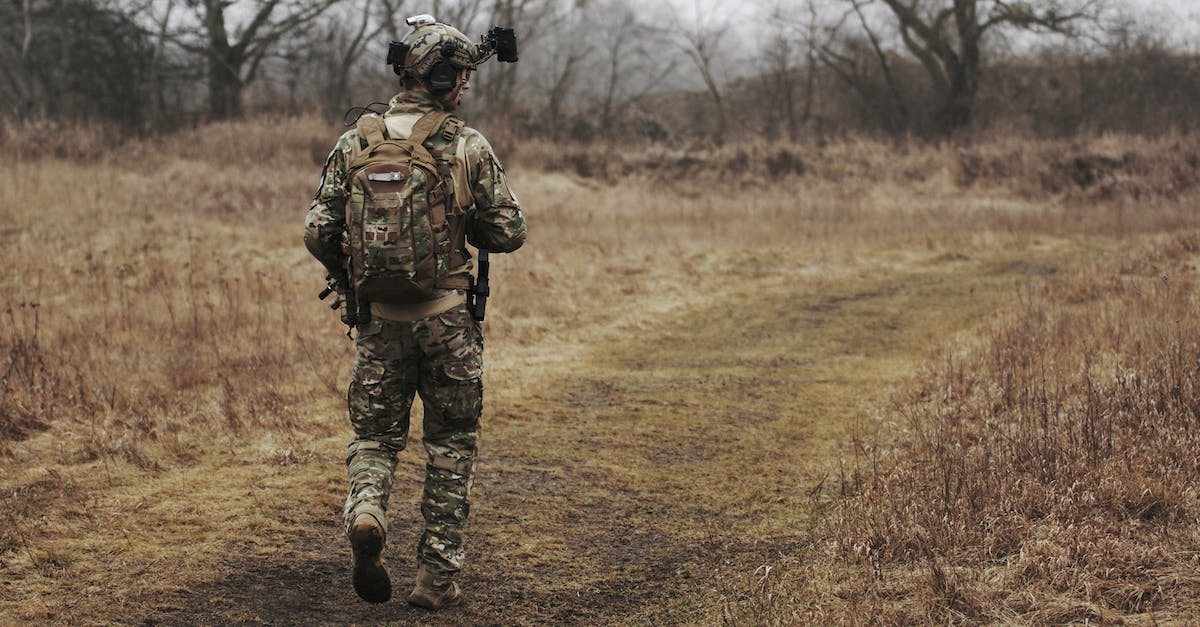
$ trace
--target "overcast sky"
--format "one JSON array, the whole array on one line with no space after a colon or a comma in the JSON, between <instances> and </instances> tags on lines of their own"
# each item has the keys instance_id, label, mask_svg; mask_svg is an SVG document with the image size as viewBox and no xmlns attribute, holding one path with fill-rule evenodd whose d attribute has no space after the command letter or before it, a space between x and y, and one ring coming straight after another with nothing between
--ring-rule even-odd
<instances>
[{"instance_id":1,"label":"overcast sky","mask_svg":"<svg viewBox=\"0 0 1200 627\"><path fill-rule=\"evenodd\" d=\"M1162 34L1175 46L1200 53L1200 0L1105 0L1111 10L1135 13L1147 24L1161 30ZM738 31L742 33L754 30L754 23L770 11L769 7L781 5L788 8L794 7L798 16L804 5L803 0L752 0L748 2L729 2L721 0L668 0L668 4L674 6L681 16L694 17L697 13L709 19L720 19L720 15L731 17L742 22ZM837 4L839 0L823 0L831 5ZM1034 5L1045 4L1044 0L1033 0ZM752 34L744 36L754 39Z\"/></svg>"},{"instance_id":2,"label":"overcast sky","mask_svg":"<svg viewBox=\"0 0 1200 627\"><path fill-rule=\"evenodd\" d=\"M746 2L730 2L726 0L668 0L665 4L648 10L647 16L669 21L661 12L673 9L682 23L692 23L697 20L714 26L731 20L735 25L722 41L722 49L729 52L716 60L718 78L726 80L738 73L738 68L752 67L760 62L761 48L765 36L764 19L774 6L782 6L787 14L801 20L805 17L806 0L750 0ZM1103 0L1111 12L1122 13L1132 12L1143 26L1162 36L1172 47L1200 54L1200 0ZM680 71L668 79L672 87L696 88L700 83L694 72ZM818 0L825 5L824 16L840 15L839 5L844 8L846 0ZM1018 49L1026 42L1031 45L1044 39L1017 36L1009 41ZM1031 0L1035 6L1045 6L1046 0Z\"/></svg>"},{"instance_id":3,"label":"overcast sky","mask_svg":"<svg viewBox=\"0 0 1200 627\"><path fill-rule=\"evenodd\" d=\"M1200 0L1127 0L1127 4L1134 6L1144 6L1149 13L1161 13L1161 22L1168 31L1173 31L1172 35L1179 38L1179 43L1191 50L1195 51L1200 50Z\"/></svg>"}]
</instances>

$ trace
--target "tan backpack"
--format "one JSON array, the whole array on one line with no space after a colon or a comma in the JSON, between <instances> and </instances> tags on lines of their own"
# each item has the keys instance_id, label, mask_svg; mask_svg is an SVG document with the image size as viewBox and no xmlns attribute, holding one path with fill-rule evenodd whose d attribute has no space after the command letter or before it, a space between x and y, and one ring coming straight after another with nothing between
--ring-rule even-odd
<instances>
[{"instance_id":1,"label":"tan backpack","mask_svg":"<svg viewBox=\"0 0 1200 627\"><path fill-rule=\"evenodd\" d=\"M356 122L360 143L347 158L346 252L350 261L349 276L358 301L405 304L431 300L434 289L466 289L467 275L454 272L465 267L465 222L462 201L469 201L465 179L458 134L464 123L448 112L435 111L418 118L407 137L391 137L386 119L376 114L365 115ZM447 145L446 151L430 148L427 144ZM457 179L451 174L457 168L460 173Z\"/></svg>"}]
</instances>

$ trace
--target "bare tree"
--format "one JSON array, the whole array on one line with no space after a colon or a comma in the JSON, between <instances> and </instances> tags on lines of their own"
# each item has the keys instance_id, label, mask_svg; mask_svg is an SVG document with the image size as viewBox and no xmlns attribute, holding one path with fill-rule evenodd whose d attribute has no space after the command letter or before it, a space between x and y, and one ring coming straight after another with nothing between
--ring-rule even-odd
<instances>
[{"instance_id":1,"label":"bare tree","mask_svg":"<svg viewBox=\"0 0 1200 627\"><path fill-rule=\"evenodd\" d=\"M632 25L637 21L624 0L603 0L562 6L544 21L543 33L525 59L529 86L545 100L544 115L540 116L539 129L554 138L560 137L566 124L571 123L570 131L577 137L589 137L595 130L606 131L617 95L618 84L625 78L617 70L623 61L640 54L641 44L633 38ZM598 129L595 120L577 116L591 105L602 110Z\"/></svg>"},{"instance_id":2,"label":"bare tree","mask_svg":"<svg viewBox=\"0 0 1200 627\"><path fill-rule=\"evenodd\" d=\"M319 99L325 109L331 111L345 106L352 78L356 75L356 69L368 47L379 38L382 33L396 31L396 16L402 15L404 0L360 0L341 13L330 17L322 27L314 30L317 40L306 43L307 47L318 52L320 75L315 82L321 86ZM380 57L379 64L384 62Z\"/></svg>"},{"instance_id":3,"label":"bare tree","mask_svg":"<svg viewBox=\"0 0 1200 627\"><path fill-rule=\"evenodd\" d=\"M5 46L0 61L0 68L8 88L8 105L20 115L33 104L33 85L30 58L35 32L35 25L33 0L15 0L0 12L0 17L6 17L5 22L10 25L3 42Z\"/></svg>"},{"instance_id":4,"label":"bare tree","mask_svg":"<svg viewBox=\"0 0 1200 627\"><path fill-rule=\"evenodd\" d=\"M241 115L243 88L253 81L262 62L282 38L294 34L328 9L337 0L251 0L245 3L234 0L187 0L187 5L197 13L198 30L178 32L177 39L186 49L205 56L208 73L209 114L217 119ZM236 14L249 16L244 21L231 25L228 10L236 6Z\"/></svg>"},{"instance_id":5,"label":"bare tree","mask_svg":"<svg viewBox=\"0 0 1200 627\"><path fill-rule=\"evenodd\" d=\"M1031 2L999 0L880 0L894 19L904 45L923 67L939 100L937 117L943 130L952 132L965 127L971 122L981 78L984 71L982 50L985 36L994 29L1009 28L1033 32L1051 32L1072 35L1080 22L1098 19L1100 0L1050 0L1037 7ZM847 0L860 16L862 7L876 0Z\"/></svg>"},{"instance_id":6,"label":"bare tree","mask_svg":"<svg viewBox=\"0 0 1200 627\"><path fill-rule=\"evenodd\" d=\"M679 63L678 55L663 55L657 44L658 36L654 29L639 18L639 13L625 0L618 0L600 7L599 13L608 18L607 23L597 25L598 46L604 53L596 56L600 64L596 74L604 77L599 93L599 123L605 132L615 131L616 118L629 102L638 100L663 83L664 79L675 71Z\"/></svg>"},{"instance_id":7,"label":"bare tree","mask_svg":"<svg viewBox=\"0 0 1200 627\"><path fill-rule=\"evenodd\" d=\"M766 69L761 81L764 94L766 123L772 134L776 133L775 126L784 125L789 137L794 139L799 136L800 127L810 119L814 102L818 41L818 21L816 0L806 0L807 20L797 28L792 24L791 17L794 7L780 3L775 5L768 16L769 35L762 43L763 49L761 53L763 65ZM802 55L804 59L803 66L796 61ZM804 84L798 84L802 77ZM804 100L798 103L798 97Z\"/></svg>"},{"instance_id":8,"label":"bare tree","mask_svg":"<svg viewBox=\"0 0 1200 627\"><path fill-rule=\"evenodd\" d=\"M803 31L802 38L805 43L806 61L806 68L803 111L801 117L803 123L808 123L812 116L816 94L818 70L818 38L819 28L818 15L819 11L816 0L806 0L806 6L808 17L807 24Z\"/></svg>"},{"instance_id":9,"label":"bare tree","mask_svg":"<svg viewBox=\"0 0 1200 627\"><path fill-rule=\"evenodd\" d=\"M483 0L453 0L449 1L433 0L432 7L432 13L438 20L456 27L465 33L475 26L483 5Z\"/></svg>"},{"instance_id":10,"label":"bare tree","mask_svg":"<svg viewBox=\"0 0 1200 627\"><path fill-rule=\"evenodd\" d=\"M551 83L546 92L546 115L551 137L557 139L562 128L563 120L563 107L570 94L580 71L581 62L586 58L592 48L583 38L575 38L574 44L560 48L556 71L552 75Z\"/></svg>"},{"instance_id":11,"label":"bare tree","mask_svg":"<svg viewBox=\"0 0 1200 627\"><path fill-rule=\"evenodd\" d=\"M810 21L807 34L810 50L815 58L857 96L856 106L864 109L876 124L892 132L908 128L913 122L907 103L895 75L896 54L884 48L884 36L867 16L864 8L874 0L844 0L849 6L835 21L827 23L823 28L815 25L816 17L815 0L810 0Z\"/></svg>"},{"instance_id":12,"label":"bare tree","mask_svg":"<svg viewBox=\"0 0 1200 627\"><path fill-rule=\"evenodd\" d=\"M176 5L175 0L165 0L162 9L162 15L157 18L151 18L151 22L157 24L157 28L154 33L154 47L150 65L151 92L155 102L155 114L159 119L163 119L167 106L166 101L165 70L169 32L172 18Z\"/></svg>"},{"instance_id":13,"label":"bare tree","mask_svg":"<svg viewBox=\"0 0 1200 627\"><path fill-rule=\"evenodd\" d=\"M627 60L639 53L644 55L644 49L637 45L643 28L638 22L636 13L623 3L614 7L615 20L600 33L600 43L605 54L604 83L600 108L600 122L603 128L607 129L611 127L614 106L617 100L625 74Z\"/></svg>"},{"instance_id":14,"label":"bare tree","mask_svg":"<svg viewBox=\"0 0 1200 627\"><path fill-rule=\"evenodd\" d=\"M673 22L670 29L678 47L697 69L715 108L717 123L715 138L718 143L724 141L728 128L728 116L721 86L721 80L717 75L717 60L722 51L722 42L730 30L731 24L729 20L717 15L714 7L703 7L700 0L694 0L692 20L686 23L680 21L677 15L673 14Z\"/></svg>"}]
</instances>

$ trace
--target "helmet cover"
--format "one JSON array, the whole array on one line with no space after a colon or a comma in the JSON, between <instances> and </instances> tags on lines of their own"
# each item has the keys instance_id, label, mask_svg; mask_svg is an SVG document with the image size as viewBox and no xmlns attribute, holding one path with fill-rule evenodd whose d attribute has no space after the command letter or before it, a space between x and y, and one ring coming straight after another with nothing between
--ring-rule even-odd
<instances>
[{"instance_id":1,"label":"helmet cover","mask_svg":"<svg viewBox=\"0 0 1200 627\"><path fill-rule=\"evenodd\" d=\"M443 60L459 70L476 68L477 49L475 44L456 28L439 22L418 25L403 38L402 43L407 49L402 68L405 73L416 78L425 78L435 63Z\"/></svg>"}]
</instances>

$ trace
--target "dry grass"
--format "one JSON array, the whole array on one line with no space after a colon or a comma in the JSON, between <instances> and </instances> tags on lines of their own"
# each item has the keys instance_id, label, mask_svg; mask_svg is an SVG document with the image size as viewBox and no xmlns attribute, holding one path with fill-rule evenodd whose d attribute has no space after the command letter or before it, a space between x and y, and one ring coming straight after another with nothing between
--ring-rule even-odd
<instances>
[{"instance_id":1,"label":"dry grass","mask_svg":"<svg viewBox=\"0 0 1200 627\"><path fill-rule=\"evenodd\" d=\"M949 146L895 147L862 140L817 147L749 146L683 153L649 148L630 154L566 148L498 145L528 212L532 239L523 251L494 263L495 313L488 323L489 441L477 506L479 595L496 603L468 615L478 622L517 621L523 603L485 572L531 573L552 596L543 619L794 621L814 607L846 617L914 617L1054 620L995 592L1012 588L1069 608L1091 602L1103 616L1185 606L1189 588L1173 594L1131 589L1139 566L1189 585L1170 535L1194 510L1193 475L1117 473L1126 459L1181 453L1191 441L1165 420L1141 425L1155 438L1136 445L1137 404L1114 424L1122 384L1138 399L1187 406L1164 382L1186 370L1193 338L1171 322L1191 303L1185 238L1161 248L1153 234L1196 228L1194 139L1102 138L1079 144L994 142L966 153ZM303 214L335 127L297 118L210 126L171 136L118 142L93 129L5 129L0 259L7 302L0 325L0 480L6 529L0 536L0 616L7 620L132 621L174 610L189 591L224 579L244 557L289 555L315 529L332 529L342 496L340 458L348 432L339 403L352 352L333 315L315 301L321 273L299 243ZM978 440L1010 413L1035 427L1036 408L1054 407L1054 436L990 451L989 463L1068 453L1106 438L1103 454L1053 466L1051 488L991 502L973 469L975 449L941 451L941 466L903 466L922 441L948 442L931 422L913 418L913 444L870 453L855 500L824 517L808 493L848 449L854 417L875 410L916 365L1011 302L1014 282L1034 282L1056 268L1051 287L1027 287L1017 317L949 379L912 383L926 394L909 414L958 417L956 430ZM907 526L886 523L893 510L854 506L908 501L864 497L900 478L931 481L953 468L951 533L919 527L942 519L913 499ZM858 559L905 584L819 589L787 578L828 563L857 574ZM664 581L670 602L572 606L568 594L628 594L638 581ZM1129 274L1092 276L1088 260L1130 249L1135 241L1153 252L1125 252ZM1099 183L1074 181L1074 159L1115 153ZM785 547L791 567L762 571L735 556ZM1093 423L1076 423L1090 382L1100 396ZM1059 516L1091 537L1113 545L1068 544ZM623 562L609 555L627 540L644 559ZM1046 506L1034 525L1017 515L1033 503ZM1164 370L1148 369L1170 346L1180 346ZM257 620L243 607L211 620ZM1062 483L1108 474L1131 482ZM974 543L1013 537L1020 539L979 552ZM947 535L922 554L923 533ZM791 444L771 456L757 453L782 440ZM859 547L877 535L887 542L864 553ZM1070 304L1048 306L1054 294L1070 294ZM1074 500L1097 501L1091 518ZM1078 566L1093 552L1114 558ZM1023 551L1026 562L996 564Z\"/></svg>"},{"instance_id":2,"label":"dry grass","mask_svg":"<svg viewBox=\"0 0 1200 627\"><path fill-rule=\"evenodd\" d=\"M896 443L889 435L864 439L848 481L855 496L839 504L823 531L833 559L857 565L858 577L839 586L840 606L850 597L900 621L968 622L1018 620L1042 623L1131 619L1189 622L1200 612L1195 522L1200 515L1197 410L1200 405L1200 344L1195 277L1200 241L1190 234L1084 267L1023 291L1016 314L988 331L985 348L962 355L951 353L902 399L895 414L905 429Z\"/></svg>"}]
</instances>

